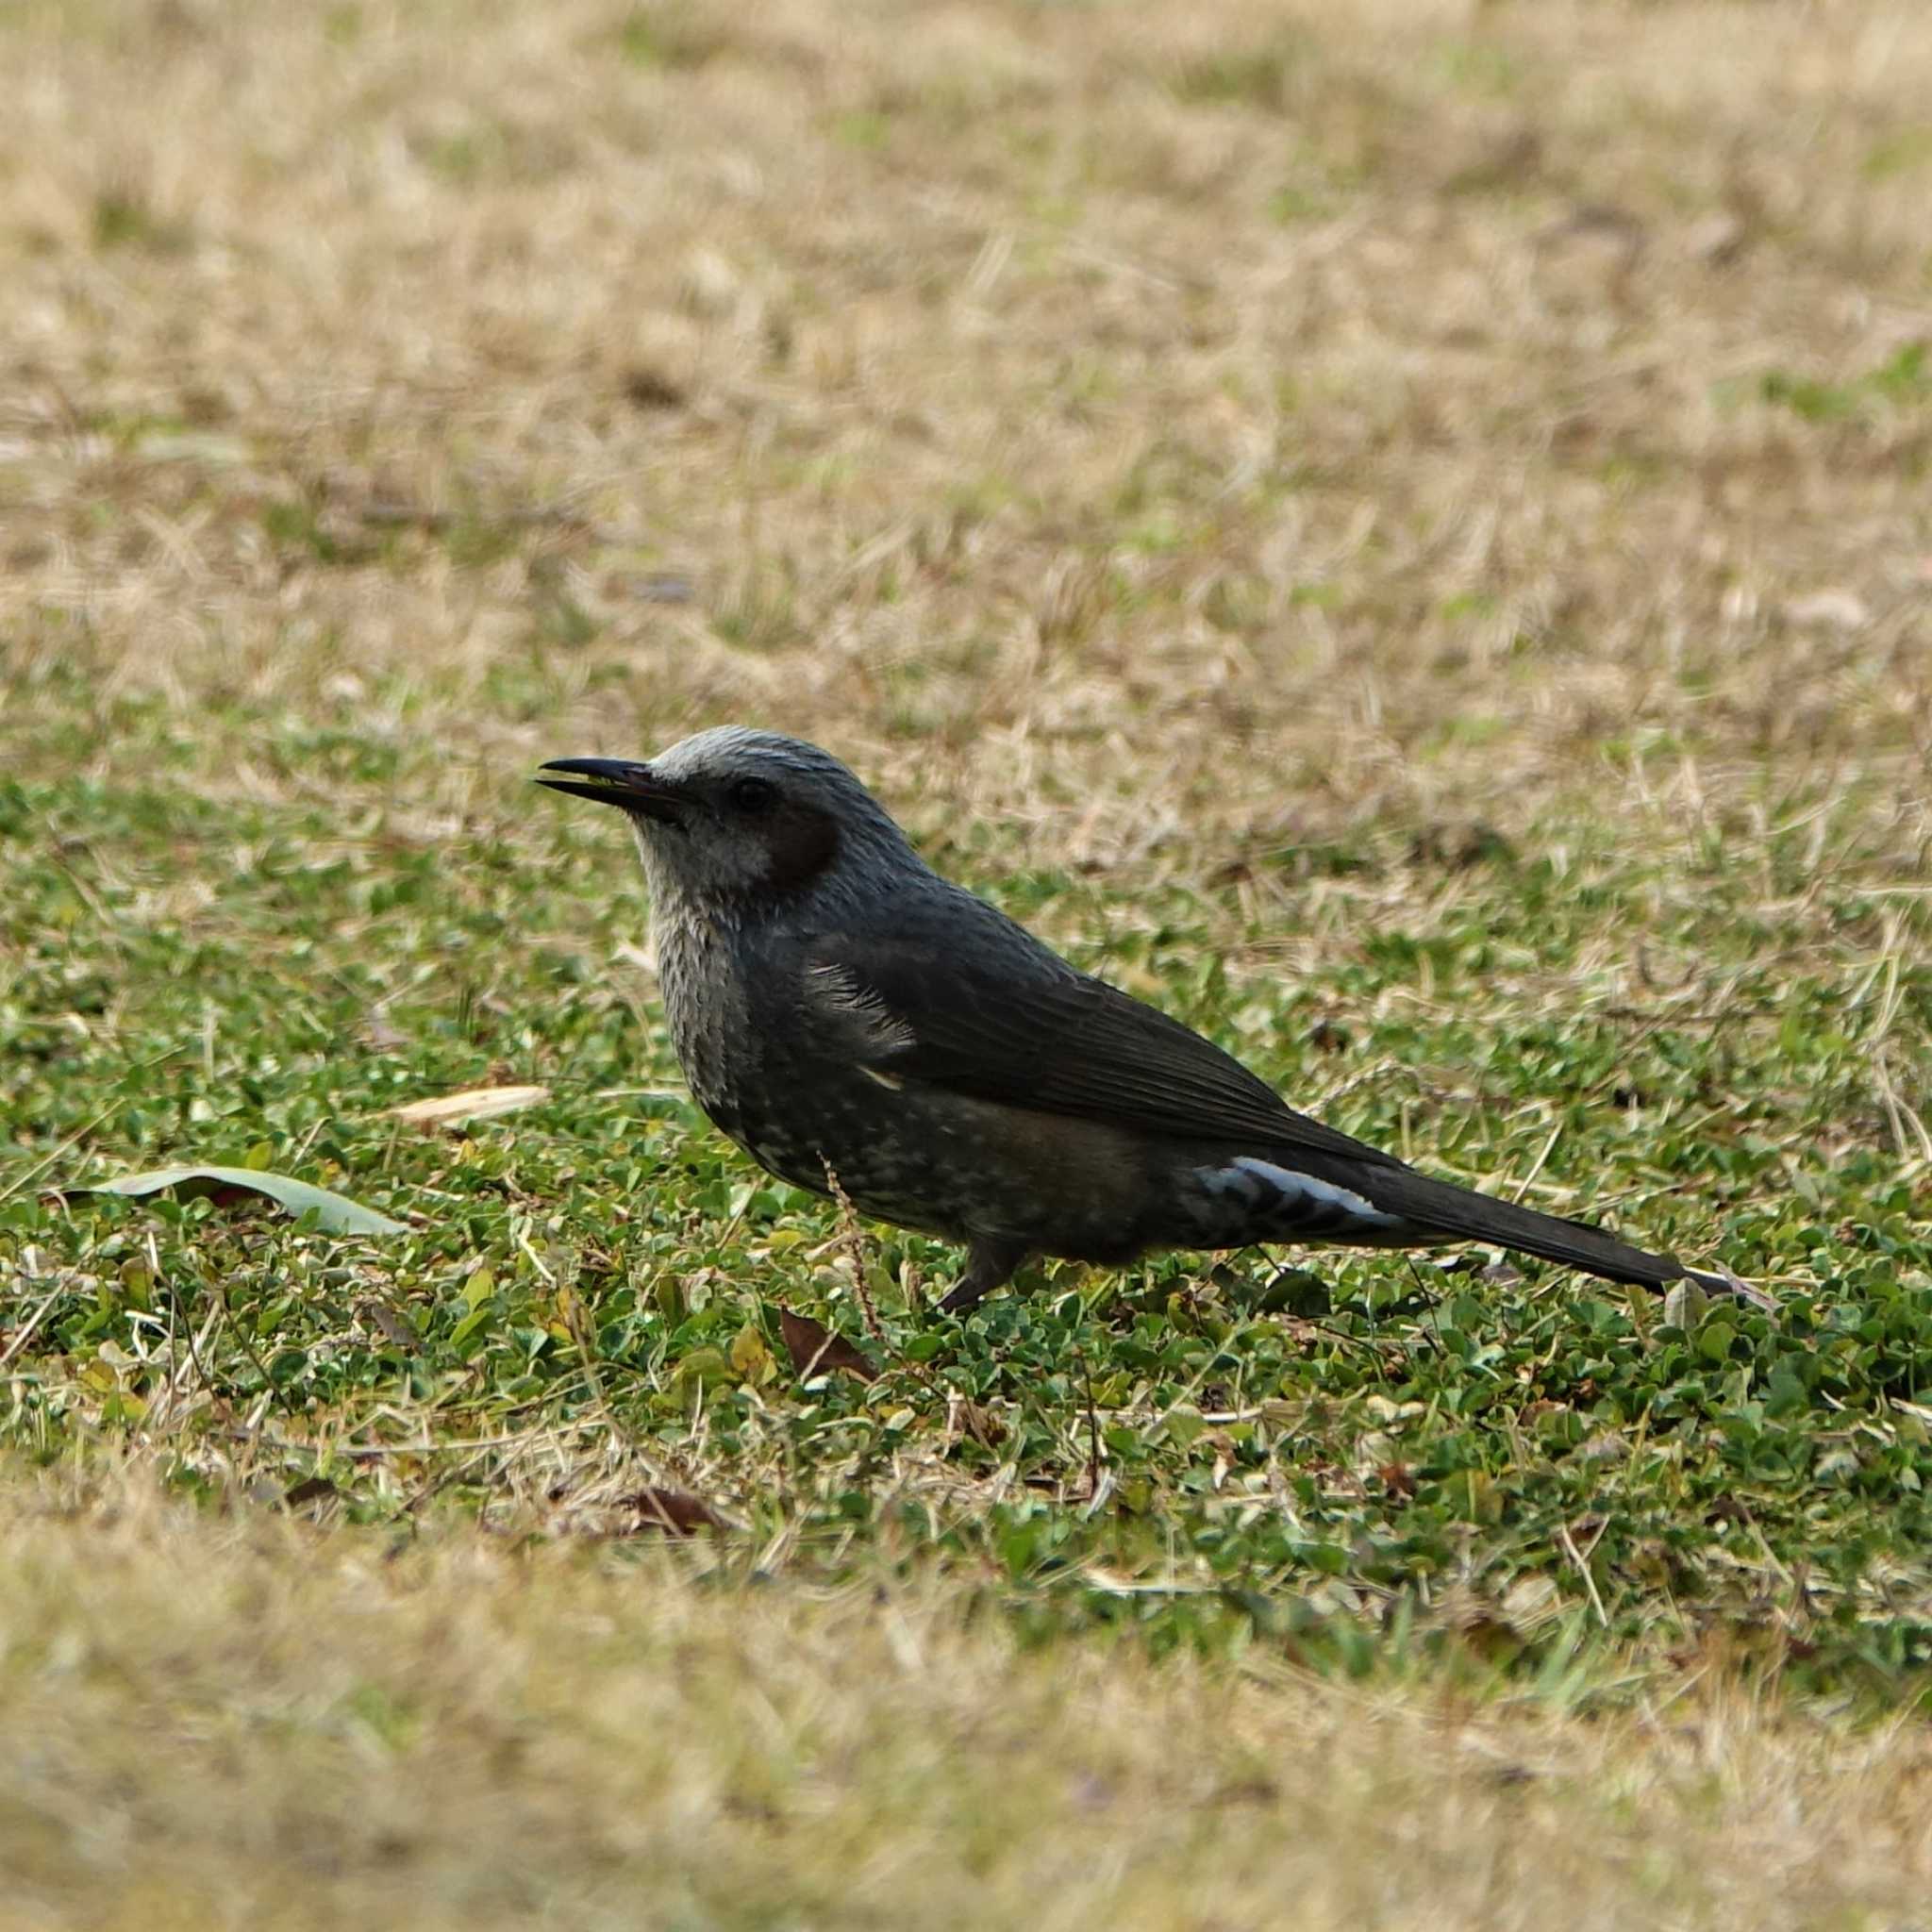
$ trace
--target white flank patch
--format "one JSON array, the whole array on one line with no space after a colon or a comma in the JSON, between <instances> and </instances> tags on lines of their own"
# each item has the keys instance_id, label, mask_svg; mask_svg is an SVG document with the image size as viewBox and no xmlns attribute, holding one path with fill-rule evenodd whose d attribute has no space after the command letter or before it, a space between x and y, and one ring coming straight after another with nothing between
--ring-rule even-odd
<instances>
[{"instance_id":1,"label":"white flank patch","mask_svg":"<svg viewBox=\"0 0 1932 1932\"><path fill-rule=\"evenodd\" d=\"M1374 1226L1393 1228L1399 1218L1379 1209L1356 1191L1254 1157L1240 1157L1227 1168L1202 1170L1201 1178L1213 1193L1237 1191L1255 1201L1262 1185L1288 1199L1300 1199L1335 1207Z\"/></svg>"}]
</instances>

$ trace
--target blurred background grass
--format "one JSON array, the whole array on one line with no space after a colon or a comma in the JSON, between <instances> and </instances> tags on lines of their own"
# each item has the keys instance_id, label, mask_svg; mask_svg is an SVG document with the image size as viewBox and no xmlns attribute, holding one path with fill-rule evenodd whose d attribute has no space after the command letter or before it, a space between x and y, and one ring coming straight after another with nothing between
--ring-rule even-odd
<instances>
[{"instance_id":1,"label":"blurred background grass","mask_svg":"<svg viewBox=\"0 0 1932 1932\"><path fill-rule=\"evenodd\" d=\"M1922 1706L1928 1651L1932 852L1932 14L1907 3L857 6L28 5L0 8L0 1407L23 1570L0 1676L42 1743L0 1794L32 1923L341 1923L384 1897L418 1923L893 1923L934 1874L970 1924L1045 1923L1262 1924L1289 1887L1315 1924L1546 1924L1551 1886L1592 1921L1892 1925L1928 1885L1921 1717L1850 1736L1846 1717ZM1546 1271L1428 1287L1388 1258L1321 1259L1312 1285L1170 1257L1118 1279L1073 1272L944 1333L915 1303L954 1259L909 1237L868 1246L882 1330L869 1336L823 1210L758 1177L687 1114L656 1018L641 898L619 831L530 791L541 757L643 750L726 718L817 737L873 780L933 857L1091 965L1210 1029L1305 1104L1430 1166L1728 1262L1785 1298L1782 1320L1655 1309ZM648 1720L721 1739L778 1792L703 1769L654 1829L705 1828L712 1874L665 1911L450 1852L462 1818L513 1813L533 1773L447 1681L303 1702L311 1676L369 1677L331 1578L376 1574L399 1533L457 1552L370 1590L398 1616L448 1624L501 1537L555 1539L563 1581L508 1582L504 1631L541 1647L558 1589L595 1628L632 1628L642 1490L677 1487L729 1525L652 1576L651 1617L797 1634L803 1695L858 1704L864 1734L958 1750L970 1795L923 1837L742 1691ZM1089 1773L1074 1726L1032 1725L1022 1640L1108 1673L1125 1734L1184 1728L1143 1648L1208 1674L1202 1779L1237 1708L1267 1734L1252 1797ZM412 1219L398 1242L346 1244L224 1207L57 1202L43 1186L185 1158L287 1167ZM1535 1726L1557 1830L1618 1850L1534 1878L1516 1786L1412 1774L1466 1724ZM442 1766L449 1807L327 1863L304 1837L316 1791L375 1764L400 1785ZM593 1798L635 1747L608 1730L542 1762L621 1890L641 1854ZM824 1646L908 1653L871 1591L913 1593L943 1712L830 1673ZM504 1692L535 1740L616 1681L592 1644ZM451 1135L396 1122L394 1105L504 1079L545 1084L546 1103ZM839 1325L890 1372L797 1386L778 1306ZM882 1880L800 1824L825 1805L918 1852ZM160 1766L210 1824L152 1893ZM210 1670L268 1602L310 1636L240 1674ZM1131 1851L1170 1808L1232 1822L1160 1842L1162 1890ZM1386 1892L1348 1879L1368 1817L1415 1819L1377 1853ZM1307 1825L1328 1725L1354 1800ZM168 1564L227 1580L167 1624ZM1616 1806L1677 1821L1662 1850L1615 1837ZM1079 1886L1053 1859L1069 1831L1097 1846ZM1451 1849L1479 1876L1425 1901ZM971 1696L1023 1713L989 1740ZM154 1474L206 1506L160 1509Z\"/></svg>"}]
</instances>

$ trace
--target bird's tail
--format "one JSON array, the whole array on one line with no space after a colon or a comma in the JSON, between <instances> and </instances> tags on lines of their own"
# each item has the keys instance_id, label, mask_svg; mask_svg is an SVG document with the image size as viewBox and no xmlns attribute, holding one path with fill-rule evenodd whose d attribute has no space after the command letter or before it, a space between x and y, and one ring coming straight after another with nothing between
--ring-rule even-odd
<instances>
[{"instance_id":1,"label":"bird's tail","mask_svg":"<svg viewBox=\"0 0 1932 1932\"><path fill-rule=\"evenodd\" d=\"M1771 1307L1770 1299L1728 1274L1690 1269L1674 1257L1641 1250L1594 1226L1553 1216L1432 1178L1404 1167L1360 1170L1350 1183L1376 1208L1397 1215L1415 1227L1445 1239L1491 1241L1508 1249L1582 1270L1600 1277L1661 1291L1679 1279L1688 1279L1709 1292Z\"/></svg>"}]
</instances>

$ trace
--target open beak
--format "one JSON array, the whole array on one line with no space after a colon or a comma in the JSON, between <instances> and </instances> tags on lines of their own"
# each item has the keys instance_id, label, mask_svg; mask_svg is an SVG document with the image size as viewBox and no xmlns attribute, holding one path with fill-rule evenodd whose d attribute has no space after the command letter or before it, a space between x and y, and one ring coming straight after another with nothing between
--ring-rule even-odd
<instances>
[{"instance_id":1,"label":"open beak","mask_svg":"<svg viewBox=\"0 0 1932 1932\"><path fill-rule=\"evenodd\" d=\"M546 761L535 776L536 782L557 791L615 806L669 824L680 824L680 808L690 801L684 789L656 774L648 764L630 760L588 758ZM572 774L553 777L549 774Z\"/></svg>"}]
</instances>

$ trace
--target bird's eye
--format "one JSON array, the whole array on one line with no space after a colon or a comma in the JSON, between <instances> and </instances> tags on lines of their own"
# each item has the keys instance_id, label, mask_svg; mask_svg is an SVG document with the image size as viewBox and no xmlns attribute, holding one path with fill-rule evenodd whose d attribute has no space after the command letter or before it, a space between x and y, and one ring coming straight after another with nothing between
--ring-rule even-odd
<instances>
[{"instance_id":1,"label":"bird's eye","mask_svg":"<svg viewBox=\"0 0 1932 1932\"><path fill-rule=\"evenodd\" d=\"M763 778L748 776L734 780L728 791L729 803L739 811L752 815L761 814L770 810L778 800L777 787Z\"/></svg>"}]
</instances>

